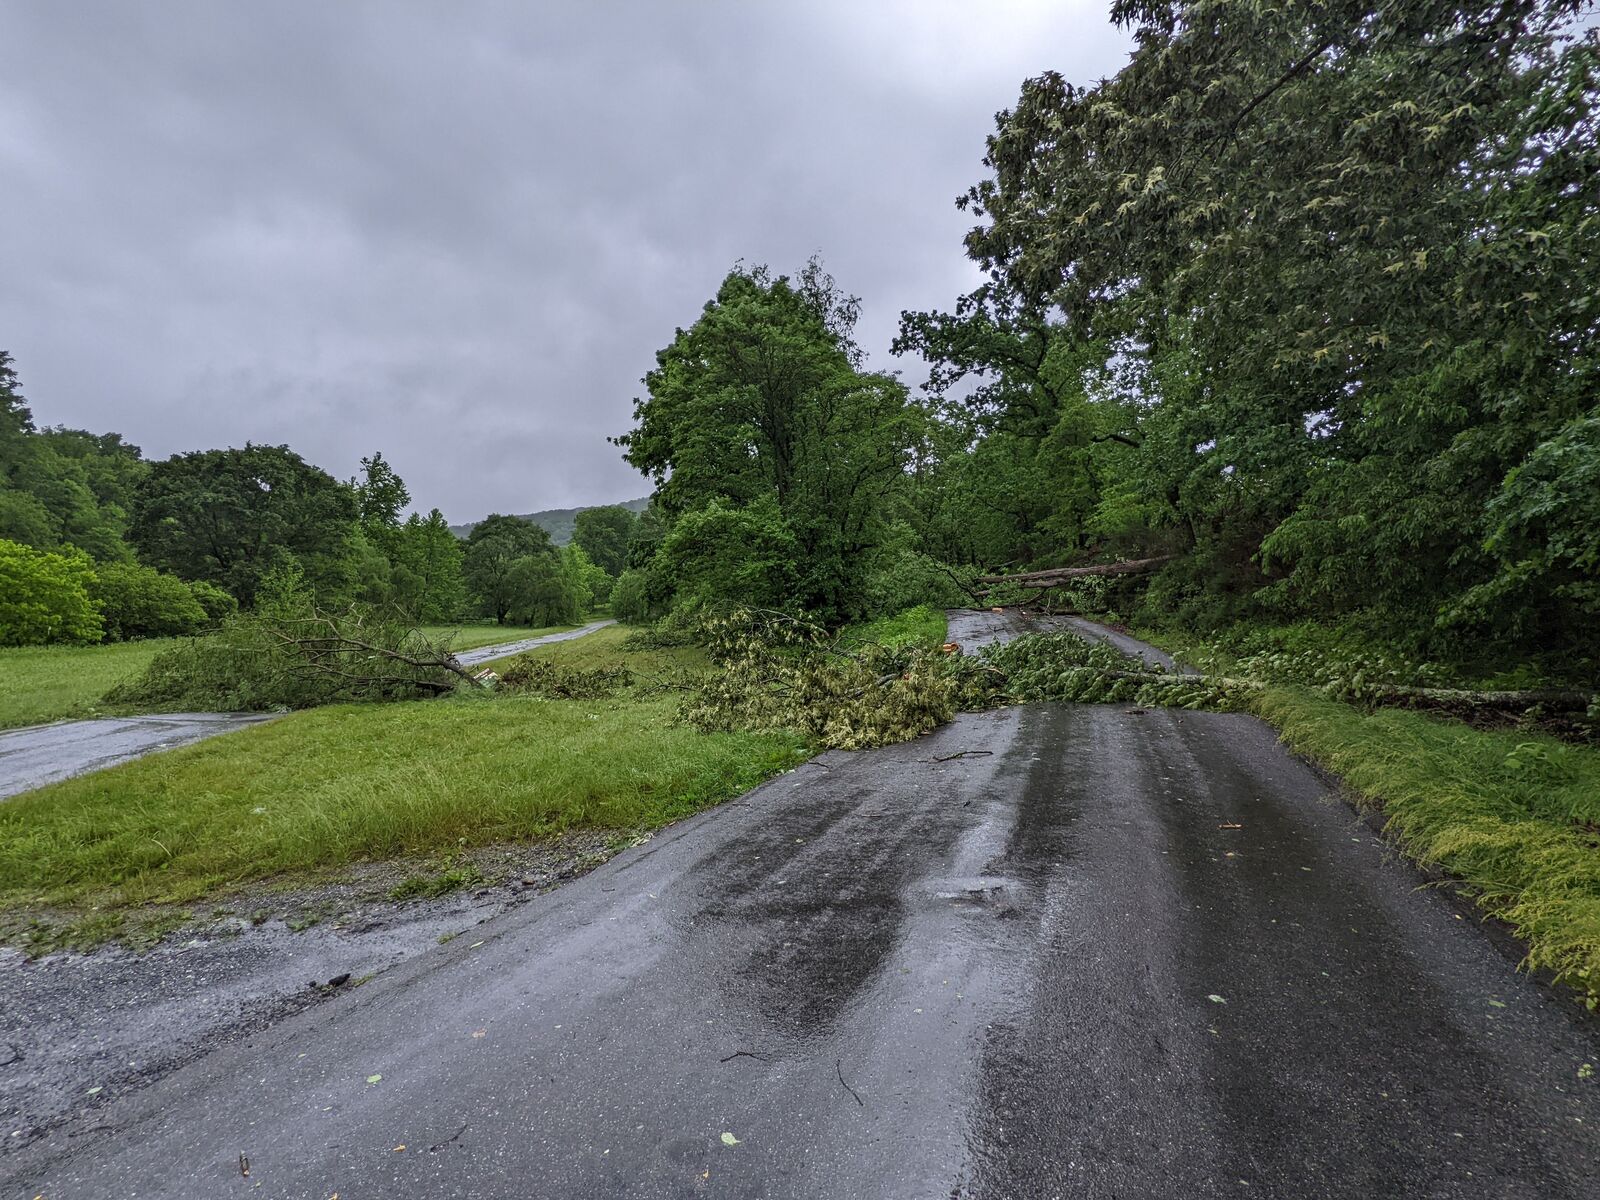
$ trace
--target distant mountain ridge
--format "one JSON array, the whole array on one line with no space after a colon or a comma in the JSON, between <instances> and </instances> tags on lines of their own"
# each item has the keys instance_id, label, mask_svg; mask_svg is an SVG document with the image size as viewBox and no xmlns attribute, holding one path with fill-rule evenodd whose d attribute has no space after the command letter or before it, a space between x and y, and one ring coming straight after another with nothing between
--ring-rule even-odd
<instances>
[{"instance_id":1,"label":"distant mountain ridge","mask_svg":"<svg viewBox=\"0 0 1600 1200\"><path fill-rule=\"evenodd\" d=\"M569 544L573 534L576 515L587 508L610 506L599 505L574 508L546 510L528 514L514 514L521 518L542 527L549 533L554 544L558 546ZM648 506L651 499L647 497L617 503L621 507L636 513L643 512ZM470 535L477 522L449 526L451 530L458 538L463 539Z\"/></svg>"}]
</instances>

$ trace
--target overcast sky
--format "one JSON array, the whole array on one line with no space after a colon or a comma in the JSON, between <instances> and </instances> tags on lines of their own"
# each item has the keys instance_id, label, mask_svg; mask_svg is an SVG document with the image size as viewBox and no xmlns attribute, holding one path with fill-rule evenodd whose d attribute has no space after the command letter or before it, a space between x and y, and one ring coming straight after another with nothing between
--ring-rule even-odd
<instances>
[{"instance_id":1,"label":"overcast sky","mask_svg":"<svg viewBox=\"0 0 1600 1200\"><path fill-rule=\"evenodd\" d=\"M977 280L960 247L969 220L952 200L982 174L983 138L1026 76L1051 68L1085 84L1119 70L1129 45L1105 19L1109 0L656 3L292 2L253 3L0 0L0 348L12 352L37 422L121 432L153 457L195 448L282 441L340 477L352 476L362 455L380 448L409 484L418 507L440 506L451 519L628 499L650 490L604 439L627 429L641 376L739 258L793 271L813 252L865 306L859 334L876 368L897 366L887 352L901 309L945 307Z\"/></svg>"}]
</instances>

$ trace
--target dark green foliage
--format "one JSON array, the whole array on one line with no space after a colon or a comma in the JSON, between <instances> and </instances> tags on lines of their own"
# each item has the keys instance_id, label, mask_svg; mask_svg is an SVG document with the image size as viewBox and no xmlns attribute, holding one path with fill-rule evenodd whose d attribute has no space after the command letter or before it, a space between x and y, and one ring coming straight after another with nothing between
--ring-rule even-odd
<instances>
[{"instance_id":1,"label":"dark green foliage","mask_svg":"<svg viewBox=\"0 0 1600 1200\"><path fill-rule=\"evenodd\" d=\"M572 542L582 548L593 562L613 578L619 576L627 564L628 547L639 519L637 514L620 505L613 505L580 510L575 518Z\"/></svg>"},{"instance_id":2,"label":"dark green foliage","mask_svg":"<svg viewBox=\"0 0 1600 1200\"><path fill-rule=\"evenodd\" d=\"M1592 657L1600 618L1597 566L1596 295L1600 295L1597 116L1600 46L1593 31L1557 40L1579 5L1568 0L1377 7L1331 0L1275 7L1198 0L1114 7L1137 35L1137 53L1117 77L1083 90L1050 73L1029 81L988 142L990 175L961 202L979 221L966 243L988 280L949 314L906 314L898 347L931 359L935 394L962 384L971 437L945 436L917 518L924 546L945 559L1023 565L1177 553L1143 600L1144 617L1212 629L1242 620L1353 619L1424 658L1567 649Z\"/></svg>"},{"instance_id":3,"label":"dark green foliage","mask_svg":"<svg viewBox=\"0 0 1600 1200\"><path fill-rule=\"evenodd\" d=\"M345 593L351 583L349 558L357 505L353 490L305 461L287 447L247 445L242 449L210 450L181 454L154 465L136 492L130 538L145 562L186 579L200 579L219 585L246 606L254 603L263 578L274 569L293 564L319 595L336 597Z\"/></svg>"},{"instance_id":4,"label":"dark green foliage","mask_svg":"<svg viewBox=\"0 0 1600 1200\"><path fill-rule=\"evenodd\" d=\"M731 271L693 326L680 332L644 380L649 395L635 403L635 428L618 439L630 463L657 481L656 503L671 527L654 559L665 590L815 611L831 622L861 615L868 552L880 544L890 510L907 485L907 468L928 420L924 411L909 402L903 385L892 376L864 372L852 332L859 308L813 260L796 279L774 276L764 267ZM679 532L685 522L694 520L696 536Z\"/></svg>"},{"instance_id":5,"label":"dark green foliage","mask_svg":"<svg viewBox=\"0 0 1600 1200\"><path fill-rule=\"evenodd\" d=\"M103 632L99 609L91 595L95 580L92 564L86 554L67 546L58 552L41 551L9 540L0 539L0 646L19 646L56 643L82 644L100 641Z\"/></svg>"},{"instance_id":6,"label":"dark green foliage","mask_svg":"<svg viewBox=\"0 0 1600 1200\"><path fill-rule=\"evenodd\" d=\"M204 611L209 623L216 624L238 612L239 606L237 600L228 593L210 583L203 581L191 581L187 586L195 599Z\"/></svg>"},{"instance_id":7,"label":"dark green foliage","mask_svg":"<svg viewBox=\"0 0 1600 1200\"><path fill-rule=\"evenodd\" d=\"M785 607L796 594L800 548L773 500L763 499L739 509L713 499L704 509L687 512L676 521L654 558L654 572L672 581L676 596L692 601L743 603L772 608Z\"/></svg>"},{"instance_id":8,"label":"dark green foliage","mask_svg":"<svg viewBox=\"0 0 1600 1200\"><path fill-rule=\"evenodd\" d=\"M538 627L576 623L582 618L584 597L571 577L563 569L558 555L552 553L526 556L513 560L506 572L501 593L505 600L505 618L516 624Z\"/></svg>"},{"instance_id":9,"label":"dark green foliage","mask_svg":"<svg viewBox=\"0 0 1600 1200\"><path fill-rule=\"evenodd\" d=\"M99 561L122 561L131 557L123 541L133 490L146 469L137 447L126 445L118 434L97 435L63 428L36 430L8 353L0 350L0 537L47 549L63 545L77 546Z\"/></svg>"},{"instance_id":10,"label":"dark green foliage","mask_svg":"<svg viewBox=\"0 0 1600 1200\"><path fill-rule=\"evenodd\" d=\"M106 637L114 640L194 634L208 623L208 613L197 595L180 579L134 563L112 563L99 566L89 592L101 607Z\"/></svg>"},{"instance_id":11,"label":"dark green foliage","mask_svg":"<svg viewBox=\"0 0 1600 1200\"><path fill-rule=\"evenodd\" d=\"M549 607L565 612L568 599L553 592L549 579L560 574L557 553L546 531L515 516L492 514L474 527L464 545L463 572L467 586L473 591L482 612L504 625L515 609L523 614L537 607Z\"/></svg>"}]
</instances>

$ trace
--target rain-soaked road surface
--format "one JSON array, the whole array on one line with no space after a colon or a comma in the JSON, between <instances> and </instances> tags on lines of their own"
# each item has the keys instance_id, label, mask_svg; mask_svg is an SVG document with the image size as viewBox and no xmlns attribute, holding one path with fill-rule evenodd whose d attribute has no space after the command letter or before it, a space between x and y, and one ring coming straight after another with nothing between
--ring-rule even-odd
<instances>
[{"instance_id":1,"label":"rain-soaked road surface","mask_svg":"<svg viewBox=\"0 0 1600 1200\"><path fill-rule=\"evenodd\" d=\"M573 630L487 646L483 646L457 653L456 657L463 666L472 666L516 654L539 646L576 639L616 623L613 619L607 619L590 623Z\"/></svg>"},{"instance_id":2,"label":"rain-soaked road surface","mask_svg":"<svg viewBox=\"0 0 1600 1200\"><path fill-rule=\"evenodd\" d=\"M185 745L270 719L272 714L246 713L178 713L70 721L0 732L0 800L62 779L126 762L162 750Z\"/></svg>"},{"instance_id":3,"label":"rain-soaked road surface","mask_svg":"<svg viewBox=\"0 0 1600 1200\"><path fill-rule=\"evenodd\" d=\"M132 760L165 749L196 742L271 718L272 714L240 713L181 713L70 721L0 732L0 800L66 778ZM472 666L546 644L575 639L616 622L606 619L566 632L476 648L456 655L463 666Z\"/></svg>"},{"instance_id":4,"label":"rain-soaked road surface","mask_svg":"<svg viewBox=\"0 0 1600 1200\"><path fill-rule=\"evenodd\" d=\"M86 1098L81 1118L0 1161L21 1197L690 1197L1592 1197L1600 1161L1600 1090L1580 1067L1600 1063L1597 1025L1569 1000L1514 972L1514 957L1440 890L1428 889L1256 721L1244 716L1106 707L1039 706L963 717L915 744L827 757L660 835L572 884L243 1044L217 1051L134 1096ZM969 644L1003 617L964 617L952 635Z\"/></svg>"}]
</instances>

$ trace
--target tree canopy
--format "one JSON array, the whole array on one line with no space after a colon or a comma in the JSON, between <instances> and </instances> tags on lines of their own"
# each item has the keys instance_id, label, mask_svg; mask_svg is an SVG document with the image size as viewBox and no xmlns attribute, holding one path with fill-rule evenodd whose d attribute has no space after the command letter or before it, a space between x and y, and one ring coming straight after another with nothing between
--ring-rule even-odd
<instances>
[{"instance_id":1,"label":"tree canopy","mask_svg":"<svg viewBox=\"0 0 1600 1200\"><path fill-rule=\"evenodd\" d=\"M852 337L860 301L842 292L814 259L794 278L773 275L766 267L733 269L695 323L657 354L657 366L643 379L648 394L635 402L635 428L617 439L630 463L656 480L655 502L668 522L681 522L693 514L698 525L717 528L722 554L739 555L756 542L790 559L784 593L787 601L837 620L860 613L871 552L878 544L927 418L896 377L861 370L862 354ZM694 569L697 591L706 598L720 597L741 574L734 563L718 566L706 560ZM676 554L670 532L661 551Z\"/></svg>"}]
</instances>

